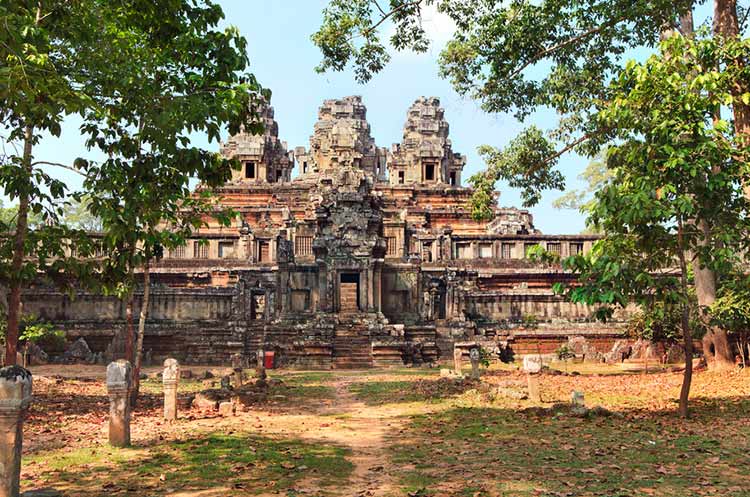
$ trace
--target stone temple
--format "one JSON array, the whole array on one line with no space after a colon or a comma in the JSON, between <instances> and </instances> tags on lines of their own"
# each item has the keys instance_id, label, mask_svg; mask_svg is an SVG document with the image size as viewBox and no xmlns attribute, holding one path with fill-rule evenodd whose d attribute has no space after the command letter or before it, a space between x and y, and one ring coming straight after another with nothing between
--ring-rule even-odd
<instances>
[{"instance_id":1,"label":"stone temple","mask_svg":"<svg viewBox=\"0 0 750 497\"><path fill-rule=\"evenodd\" d=\"M265 127L264 135L237 134L222 144L221 154L238 159L242 167L218 193L221 203L241 213L235 225L227 229L212 221L185 246L166 254L153 270L153 287L144 347L155 359L173 355L183 363L227 363L235 353L251 358L260 350L274 352L277 366L343 368L430 362L453 357L454 344L478 341L490 347L518 353L550 353L571 336L583 336L603 350L622 334L621 326L591 322L591 309L568 302L551 292L552 284L569 278L558 266L535 263L525 257L528 248L537 244L563 256L588 251L596 237L584 235L545 235L535 228L530 212L513 208L496 208L491 222L473 221L467 206L473 190L462 185L466 157L453 150L445 113L437 98L418 98L407 111L402 141L387 148L375 145L362 98L354 96L323 102L308 146L290 150L281 139L272 106L260 111ZM111 297L80 293L74 300L50 288L38 287L25 294L25 310L57 324L72 338L84 337L93 351L117 356L117 338L125 327L125 304Z\"/></svg>"}]
</instances>

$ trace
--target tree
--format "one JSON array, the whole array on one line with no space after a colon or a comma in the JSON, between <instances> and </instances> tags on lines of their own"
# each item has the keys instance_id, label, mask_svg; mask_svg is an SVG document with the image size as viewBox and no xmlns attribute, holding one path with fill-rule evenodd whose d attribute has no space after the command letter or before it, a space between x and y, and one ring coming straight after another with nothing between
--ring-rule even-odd
<instances>
[{"instance_id":1,"label":"tree","mask_svg":"<svg viewBox=\"0 0 750 497\"><path fill-rule=\"evenodd\" d=\"M504 2L500 0L392 0L386 5L376 0L330 0L320 30L312 36L313 42L320 47L323 57L319 70L341 70L353 61L357 80L366 82L388 62L389 54L378 32L389 21L394 27L390 43L395 50L426 51L428 41L420 22L421 8L434 6L453 20L457 28L453 38L442 51L439 62L441 75L448 78L458 93L477 99L488 112L513 112L520 120L541 107L551 108L561 116L557 127L546 134L533 126L525 130L504 149L482 146L480 152L487 164L487 170L468 179L475 190L471 205L473 217L483 219L492 215L493 191L498 180L506 180L512 188L520 188L524 207L538 203L544 190L564 188L564 177L555 167L561 156L572 151L591 158L607 143L609 131L598 126L593 118L597 108L613 98L607 83L621 71L623 61L629 50L639 47L654 47L664 34L676 31L691 37L693 29L692 11L693 1L552 0ZM741 23L736 0L715 0L714 33L722 40L736 40L745 28L746 14ZM734 112L738 136L747 136L750 127L743 127L750 115L744 98L750 78L741 75L732 91L732 100L726 103ZM713 366L730 366L726 333L714 327L704 337L704 349L716 351L707 355ZM708 268L696 268L697 296L702 307L707 308L716 297L716 274ZM727 63L738 76L745 60L738 56Z\"/></svg>"},{"instance_id":2,"label":"tree","mask_svg":"<svg viewBox=\"0 0 750 497\"><path fill-rule=\"evenodd\" d=\"M680 309L680 326L686 359L684 380L680 396L680 414L687 416L692 369L693 331L691 316L699 310L691 297L691 287L688 279L691 265L724 274L740 262L740 255L746 250L749 225L747 214L748 204L742 188L749 176L750 150L727 121L715 118L716 109L732 100L732 89L737 75L724 69L727 60L737 54L750 55L750 42L720 43L711 38L696 39L674 36L662 43L661 54L652 56L643 65L631 62L611 86L613 99L597 113L596 120L601 128L616 131L613 137L618 144L611 147L607 157L607 166L613 173L612 181L596 193L588 221L606 234L588 256L576 256L563 261L564 267L578 275L578 284L566 291L573 301L600 306L599 315L606 318L614 307L635 303L646 309ZM708 238L722 241L722 250L717 250L703 242Z\"/></svg>"},{"instance_id":3,"label":"tree","mask_svg":"<svg viewBox=\"0 0 750 497\"><path fill-rule=\"evenodd\" d=\"M79 160L77 165L86 171L84 189L88 196L86 208L101 224L103 232L102 246L108 255L104 273L108 280L107 290L125 299L131 324L136 284L142 281L143 292L132 359L134 364L133 402L137 398L144 336L150 300L150 270L154 262L161 258L164 251L185 244L187 238L212 215L226 224L229 220L224 212L215 212L210 189L231 179L231 169L238 163L191 144L189 133L206 133L210 141L217 141L223 128L235 134L243 127L250 132L262 132L262 127L254 110L259 100L271 98L247 70L246 41L234 27L219 29L224 12L209 0L166 0L141 6L135 21L102 11L102 21L114 34L111 51L93 51L88 56L109 62L109 68L94 75L92 82L106 95L112 95L86 114L81 130L87 137L87 145L103 152L108 157L100 162ZM193 195L190 181L196 177L203 186ZM128 328L128 340L132 342L133 332Z\"/></svg>"},{"instance_id":4,"label":"tree","mask_svg":"<svg viewBox=\"0 0 750 497\"><path fill-rule=\"evenodd\" d=\"M750 357L750 280L741 271L736 273L731 277L724 279L717 298L711 306L710 311L713 322L721 328L727 330L736 337L738 351L743 367L747 367L747 361Z\"/></svg>"},{"instance_id":5,"label":"tree","mask_svg":"<svg viewBox=\"0 0 750 497\"><path fill-rule=\"evenodd\" d=\"M552 202L553 207L560 209L573 209L585 212L592 204L594 194L606 186L612 178L612 172L607 168L606 162L607 151L605 147L596 157L590 161L584 170L577 178L587 183L584 190L569 190L563 195Z\"/></svg>"},{"instance_id":6,"label":"tree","mask_svg":"<svg viewBox=\"0 0 750 497\"><path fill-rule=\"evenodd\" d=\"M98 232L102 230L102 220L90 213L91 196L86 195L74 194L69 202L67 202L63 208L62 224L89 232Z\"/></svg>"},{"instance_id":7,"label":"tree","mask_svg":"<svg viewBox=\"0 0 750 497\"><path fill-rule=\"evenodd\" d=\"M50 162L34 161L34 148L43 133L60 136L62 119L67 115L81 112L92 104L91 93L83 90L82 75L92 68L81 56L82 48L91 43L100 26L91 22L91 11L102 2L83 0L75 2L17 0L0 2L0 17L3 21L0 40L0 119L5 133L0 161L0 187L10 200L17 203L16 213L0 226L0 279L8 289L7 310L6 363L15 364L18 338L22 288L41 273L56 277L58 282L69 284L75 277L83 278L85 265L72 255L71 248L75 247L77 255L85 256L92 251L92 243L81 231L69 229L58 224L62 211L61 201L66 195L66 185L49 173Z\"/></svg>"}]
</instances>

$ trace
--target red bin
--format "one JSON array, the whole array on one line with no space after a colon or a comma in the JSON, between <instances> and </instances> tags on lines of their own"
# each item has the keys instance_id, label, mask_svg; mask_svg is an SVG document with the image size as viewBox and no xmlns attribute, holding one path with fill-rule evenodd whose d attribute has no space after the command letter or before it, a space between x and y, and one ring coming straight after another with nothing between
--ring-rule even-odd
<instances>
[{"instance_id":1,"label":"red bin","mask_svg":"<svg viewBox=\"0 0 750 497\"><path fill-rule=\"evenodd\" d=\"M264 354L264 367L267 369L273 369L274 365L274 361L275 353L274 351L265 351Z\"/></svg>"}]
</instances>

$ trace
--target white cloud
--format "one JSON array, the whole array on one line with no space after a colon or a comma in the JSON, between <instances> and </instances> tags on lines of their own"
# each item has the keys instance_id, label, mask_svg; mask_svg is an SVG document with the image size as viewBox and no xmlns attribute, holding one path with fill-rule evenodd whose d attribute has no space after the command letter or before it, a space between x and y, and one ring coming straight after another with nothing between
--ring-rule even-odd
<instances>
[{"instance_id":1,"label":"white cloud","mask_svg":"<svg viewBox=\"0 0 750 497\"><path fill-rule=\"evenodd\" d=\"M452 19L446 14L438 12L436 5L433 4L422 9L422 23L426 33L434 48L442 48L453 36L456 30L456 26Z\"/></svg>"},{"instance_id":2,"label":"white cloud","mask_svg":"<svg viewBox=\"0 0 750 497\"><path fill-rule=\"evenodd\" d=\"M436 5L432 4L421 9L421 20L422 26L430 43L428 54L437 54L443 49L447 42L451 40L456 30L456 26L452 19L446 14L438 12ZM411 57L421 54L416 54L410 50L406 50L393 53L394 57L399 58ZM386 40L390 39L395 33L395 25L389 24L384 34Z\"/></svg>"}]
</instances>

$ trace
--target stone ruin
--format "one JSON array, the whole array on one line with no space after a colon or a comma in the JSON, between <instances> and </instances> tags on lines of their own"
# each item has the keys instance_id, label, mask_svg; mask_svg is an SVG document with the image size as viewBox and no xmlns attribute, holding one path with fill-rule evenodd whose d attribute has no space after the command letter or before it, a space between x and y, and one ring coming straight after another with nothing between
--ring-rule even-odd
<instances>
[{"instance_id":1,"label":"stone ruin","mask_svg":"<svg viewBox=\"0 0 750 497\"><path fill-rule=\"evenodd\" d=\"M460 154L453 151L449 136L449 125L444 116L444 110L440 105L439 99L434 97L428 98L421 97L408 109L402 143L393 145L389 154L388 163L389 180L391 184L422 183L445 183L451 186L459 186L461 182L461 173L466 163L466 158Z\"/></svg>"},{"instance_id":2,"label":"stone ruin","mask_svg":"<svg viewBox=\"0 0 750 497\"><path fill-rule=\"evenodd\" d=\"M456 343L480 343L483 348L515 354L551 354L571 336L583 336L602 354L624 336L622 322L593 323L589 307L570 303L552 291L552 285L568 277L559 266L538 264L525 258L528 247L538 244L562 256L590 251L596 235L545 235L535 228L529 211L496 207L490 222L474 220L468 207L473 191L461 184L466 158L453 150L445 112L437 98L419 97L408 110L402 142L389 150L376 146L361 96L323 101L308 147L296 147L292 154L281 139L271 104L262 102L257 115L265 127L261 136L241 132L222 143L220 153L241 163L231 182L215 191L221 201L241 214L234 227L225 227L211 220L182 247L171 251L151 269L151 307L144 345L156 362L171 356L182 364L228 364L233 356L241 355L244 364L253 363L260 353L274 354L274 366L337 368L429 363L450 359ZM115 339L127 324L123 306L117 299L80 292L74 300L40 283L24 295L25 309L65 330L70 338L84 337L92 353L115 359L122 356L122 342Z\"/></svg>"},{"instance_id":3,"label":"stone ruin","mask_svg":"<svg viewBox=\"0 0 750 497\"><path fill-rule=\"evenodd\" d=\"M294 161L293 152L287 151L287 144L279 139L279 127L274 118L274 108L265 102L259 102L257 121L263 125L264 129L263 133L259 135L251 134L243 131L229 138L221 147L221 155L238 159L243 167L238 171L233 171L232 183L263 182L276 183L274 182L290 181Z\"/></svg>"}]
</instances>

